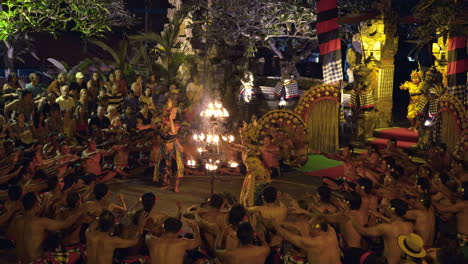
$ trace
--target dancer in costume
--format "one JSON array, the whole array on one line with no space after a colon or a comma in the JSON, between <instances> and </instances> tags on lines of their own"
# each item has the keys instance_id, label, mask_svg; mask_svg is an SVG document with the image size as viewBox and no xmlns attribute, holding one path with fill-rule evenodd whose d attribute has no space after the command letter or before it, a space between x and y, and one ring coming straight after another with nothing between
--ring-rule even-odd
<instances>
[{"instance_id":1,"label":"dancer in costume","mask_svg":"<svg viewBox=\"0 0 468 264\"><path fill-rule=\"evenodd\" d=\"M250 156L246 158L245 163L247 170L247 174L244 180L240 195L239 203L247 207L262 205L262 197L261 193L264 188L271 182L271 178L270 173L265 167L259 157L255 156Z\"/></svg>"},{"instance_id":2,"label":"dancer in costume","mask_svg":"<svg viewBox=\"0 0 468 264\"><path fill-rule=\"evenodd\" d=\"M174 178L174 191L179 192L180 179L184 177L184 167L182 155L183 151L183 147L178 140L177 136L180 126L174 122L177 112L177 108L172 106L172 102L169 98L165 110L166 117L161 127L161 148L155 160L155 167L153 177L153 182L157 182L166 188L169 188L171 179Z\"/></svg>"},{"instance_id":3,"label":"dancer in costume","mask_svg":"<svg viewBox=\"0 0 468 264\"><path fill-rule=\"evenodd\" d=\"M409 130L413 131L417 131L417 125L416 118L418 114L418 104L422 97L421 88L422 88L421 75L419 71L413 71L411 74L411 81L407 81L400 86L400 90L408 90L410 97L410 101L408 106L408 110L407 117L411 124Z\"/></svg>"}]
</instances>

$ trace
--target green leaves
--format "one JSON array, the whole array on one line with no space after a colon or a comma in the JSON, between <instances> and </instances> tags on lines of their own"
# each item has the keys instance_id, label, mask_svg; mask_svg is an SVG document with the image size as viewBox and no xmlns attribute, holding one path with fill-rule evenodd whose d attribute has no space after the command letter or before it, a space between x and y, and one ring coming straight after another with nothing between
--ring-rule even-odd
<instances>
[{"instance_id":1,"label":"green leaves","mask_svg":"<svg viewBox=\"0 0 468 264\"><path fill-rule=\"evenodd\" d=\"M19 33L34 32L45 32L54 35L59 32L68 30L78 32L84 35L85 38L102 36L106 33L111 31L111 26L125 26L133 24L133 17L126 11L122 0L4 0L0 5L0 40L5 40L9 37Z\"/></svg>"}]
</instances>

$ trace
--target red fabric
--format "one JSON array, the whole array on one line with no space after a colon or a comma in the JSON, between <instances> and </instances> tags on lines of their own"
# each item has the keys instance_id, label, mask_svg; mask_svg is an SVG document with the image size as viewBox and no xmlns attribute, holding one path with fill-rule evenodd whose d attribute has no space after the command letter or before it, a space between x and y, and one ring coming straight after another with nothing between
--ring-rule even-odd
<instances>
[{"instance_id":1,"label":"red fabric","mask_svg":"<svg viewBox=\"0 0 468 264\"><path fill-rule=\"evenodd\" d=\"M318 22L316 27L317 31L317 34L320 34L332 31L339 28L339 26L337 22L337 18L334 18L329 20L321 22Z\"/></svg>"},{"instance_id":2,"label":"red fabric","mask_svg":"<svg viewBox=\"0 0 468 264\"><path fill-rule=\"evenodd\" d=\"M317 3L317 13L325 11L332 9L337 8L337 0L319 0Z\"/></svg>"},{"instance_id":3,"label":"red fabric","mask_svg":"<svg viewBox=\"0 0 468 264\"><path fill-rule=\"evenodd\" d=\"M344 165L340 165L335 167L324 169L312 172L306 173L307 175L314 176L322 177L323 176L327 176L336 179L343 176L344 174Z\"/></svg>"},{"instance_id":4,"label":"red fabric","mask_svg":"<svg viewBox=\"0 0 468 264\"><path fill-rule=\"evenodd\" d=\"M447 70L447 75L451 75L461 73L468 71L468 59L463 59L465 60L460 60L449 62L448 61Z\"/></svg>"},{"instance_id":5,"label":"red fabric","mask_svg":"<svg viewBox=\"0 0 468 264\"><path fill-rule=\"evenodd\" d=\"M448 51L450 51L461 48L466 48L466 43L467 41L466 36L458 36L450 38L449 37L448 44Z\"/></svg>"},{"instance_id":6,"label":"red fabric","mask_svg":"<svg viewBox=\"0 0 468 264\"><path fill-rule=\"evenodd\" d=\"M387 129L379 130L378 129L377 134L379 138L389 139L394 138L398 141L417 142L418 140L418 132L414 132L409 130L406 128L389 128Z\"/></svg>"},{"instance_id":7,"label":"red fabric","mask_svg":"<svg viewBox=\"0 0 468 264\"><path fill-rule=\"evenodd\" d=\"M360 262L358 263L363 264L365 263L363 262L365 262L367 258L371 253L369 250L368 252L364 253L360 258Z\"/></svg>"},{"instance_id":8,"label":"red fabric","mask_svg":"<svg viewBox=\"0 0 468 264\"><path fill-rule=\"evenodd\" d=\"M333 51L340 50L341 48L341 46L340 39L334 39L319 45L320 51L321 54L324 55L329 53Z\"/></svg>"}]
</instances>

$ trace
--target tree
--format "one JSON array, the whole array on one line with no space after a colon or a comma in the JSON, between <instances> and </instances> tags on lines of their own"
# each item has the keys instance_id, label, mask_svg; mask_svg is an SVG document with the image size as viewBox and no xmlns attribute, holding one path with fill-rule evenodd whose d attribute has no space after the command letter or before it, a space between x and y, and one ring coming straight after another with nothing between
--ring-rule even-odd
<instances>
[{"instance_id":1,"label":"tree","mask_svg":"<svg viewBox=\"0 0 468 264\"><path fill-rule=\"evenodd\" d=\"M292 69L295 64L310 53L312 49L317 47L317 41L316 34L313 23L316 19L315 12L315 6L308 1L294 0L219 0L206 2L199 6L207 6L206 21L207 19L207 40L209 44L220 45L239 46L244 47L247 56L252 56L256 51L258 46L264 46L271 49L283 62L283 66L287 65Z\"/></svg>"},{"instance_id":2,"label":"tree","mask_svg":"<svg viewBox=\"0 0 468 264\"><path fill-rule=\"evenodd\" d=\"M3 54L3 62L5 70L5 76L9 76L7 75L14 70L14 66L16 62L25 63L25 58L28 54L37 60L39 60L34 47L34 41L31 37L26 34L19 34L14 36L13 36L6 40L0 42L0 54Z\"/></svg>"},{"instance_id":3,"label":"tree","mask_svg":"<svg viewBox=\"0 0 468 264\"><path fill-rule=\"evenodd\" d=\"M31 32L46 32L55 35L59 32L68 31L73 31L81 33L85 37L103 36L103 34L111 31L111 26L125 26L133 23L133 17L126 11L122 0L4 0L0 5L0 40L6 40L10 37L19 34Z\"/></svg>"},{"instance_id":4,"label":"tree","mask_svg":"<svg viewBox=\"0 0 468 264\"><path fill-rule=\"evenodd\" d=\"M180 10L175 14L173 19L166 26L164 30L160 33L156 33L152 32L144 34L129 36L129 38L132 43L144 43L155 44L154 48L151 48L148 54L153 59L156 70L158 72L163 76L168 85L176 81L177 73L182 65L188 62L192 59L193 55L188 54L188 42L183 42L179 37L181 27L188 14L188 10Z\"/></svg>"}]
</instances>

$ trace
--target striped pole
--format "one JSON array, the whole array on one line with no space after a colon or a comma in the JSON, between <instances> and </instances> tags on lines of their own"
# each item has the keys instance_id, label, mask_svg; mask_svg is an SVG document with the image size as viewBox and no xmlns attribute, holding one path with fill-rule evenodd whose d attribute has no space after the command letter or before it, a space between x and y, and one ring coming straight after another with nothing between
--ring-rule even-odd
<instances>
[{"instance_id":1,"label":"striped pole","mask_svg":"<svg viewBox=\"0 0 468 264\"><path fill-rule=\"evenodd\" d=\"M447 75L448 91L457 98L468 107L467 84L468 58L467 53L467 36L450 36L448 43L448 54Z\"/></svg>"},{"instance_id":2,"label":"striped pole","mask_svg":"<svg viewBox=\"0 0 468 264\"><path fill-rule=\"evenodd\" d=\"M342 64L341 51L341 44L339 34L339 26L337 22L338 13L337 0L319 0L317 3L317 24L316 26L318 37L320 53L320 59L322 63L323 73L323 79L325 84L335 84L342 80L343 80Z\"/></svg>"}]
</instances>

